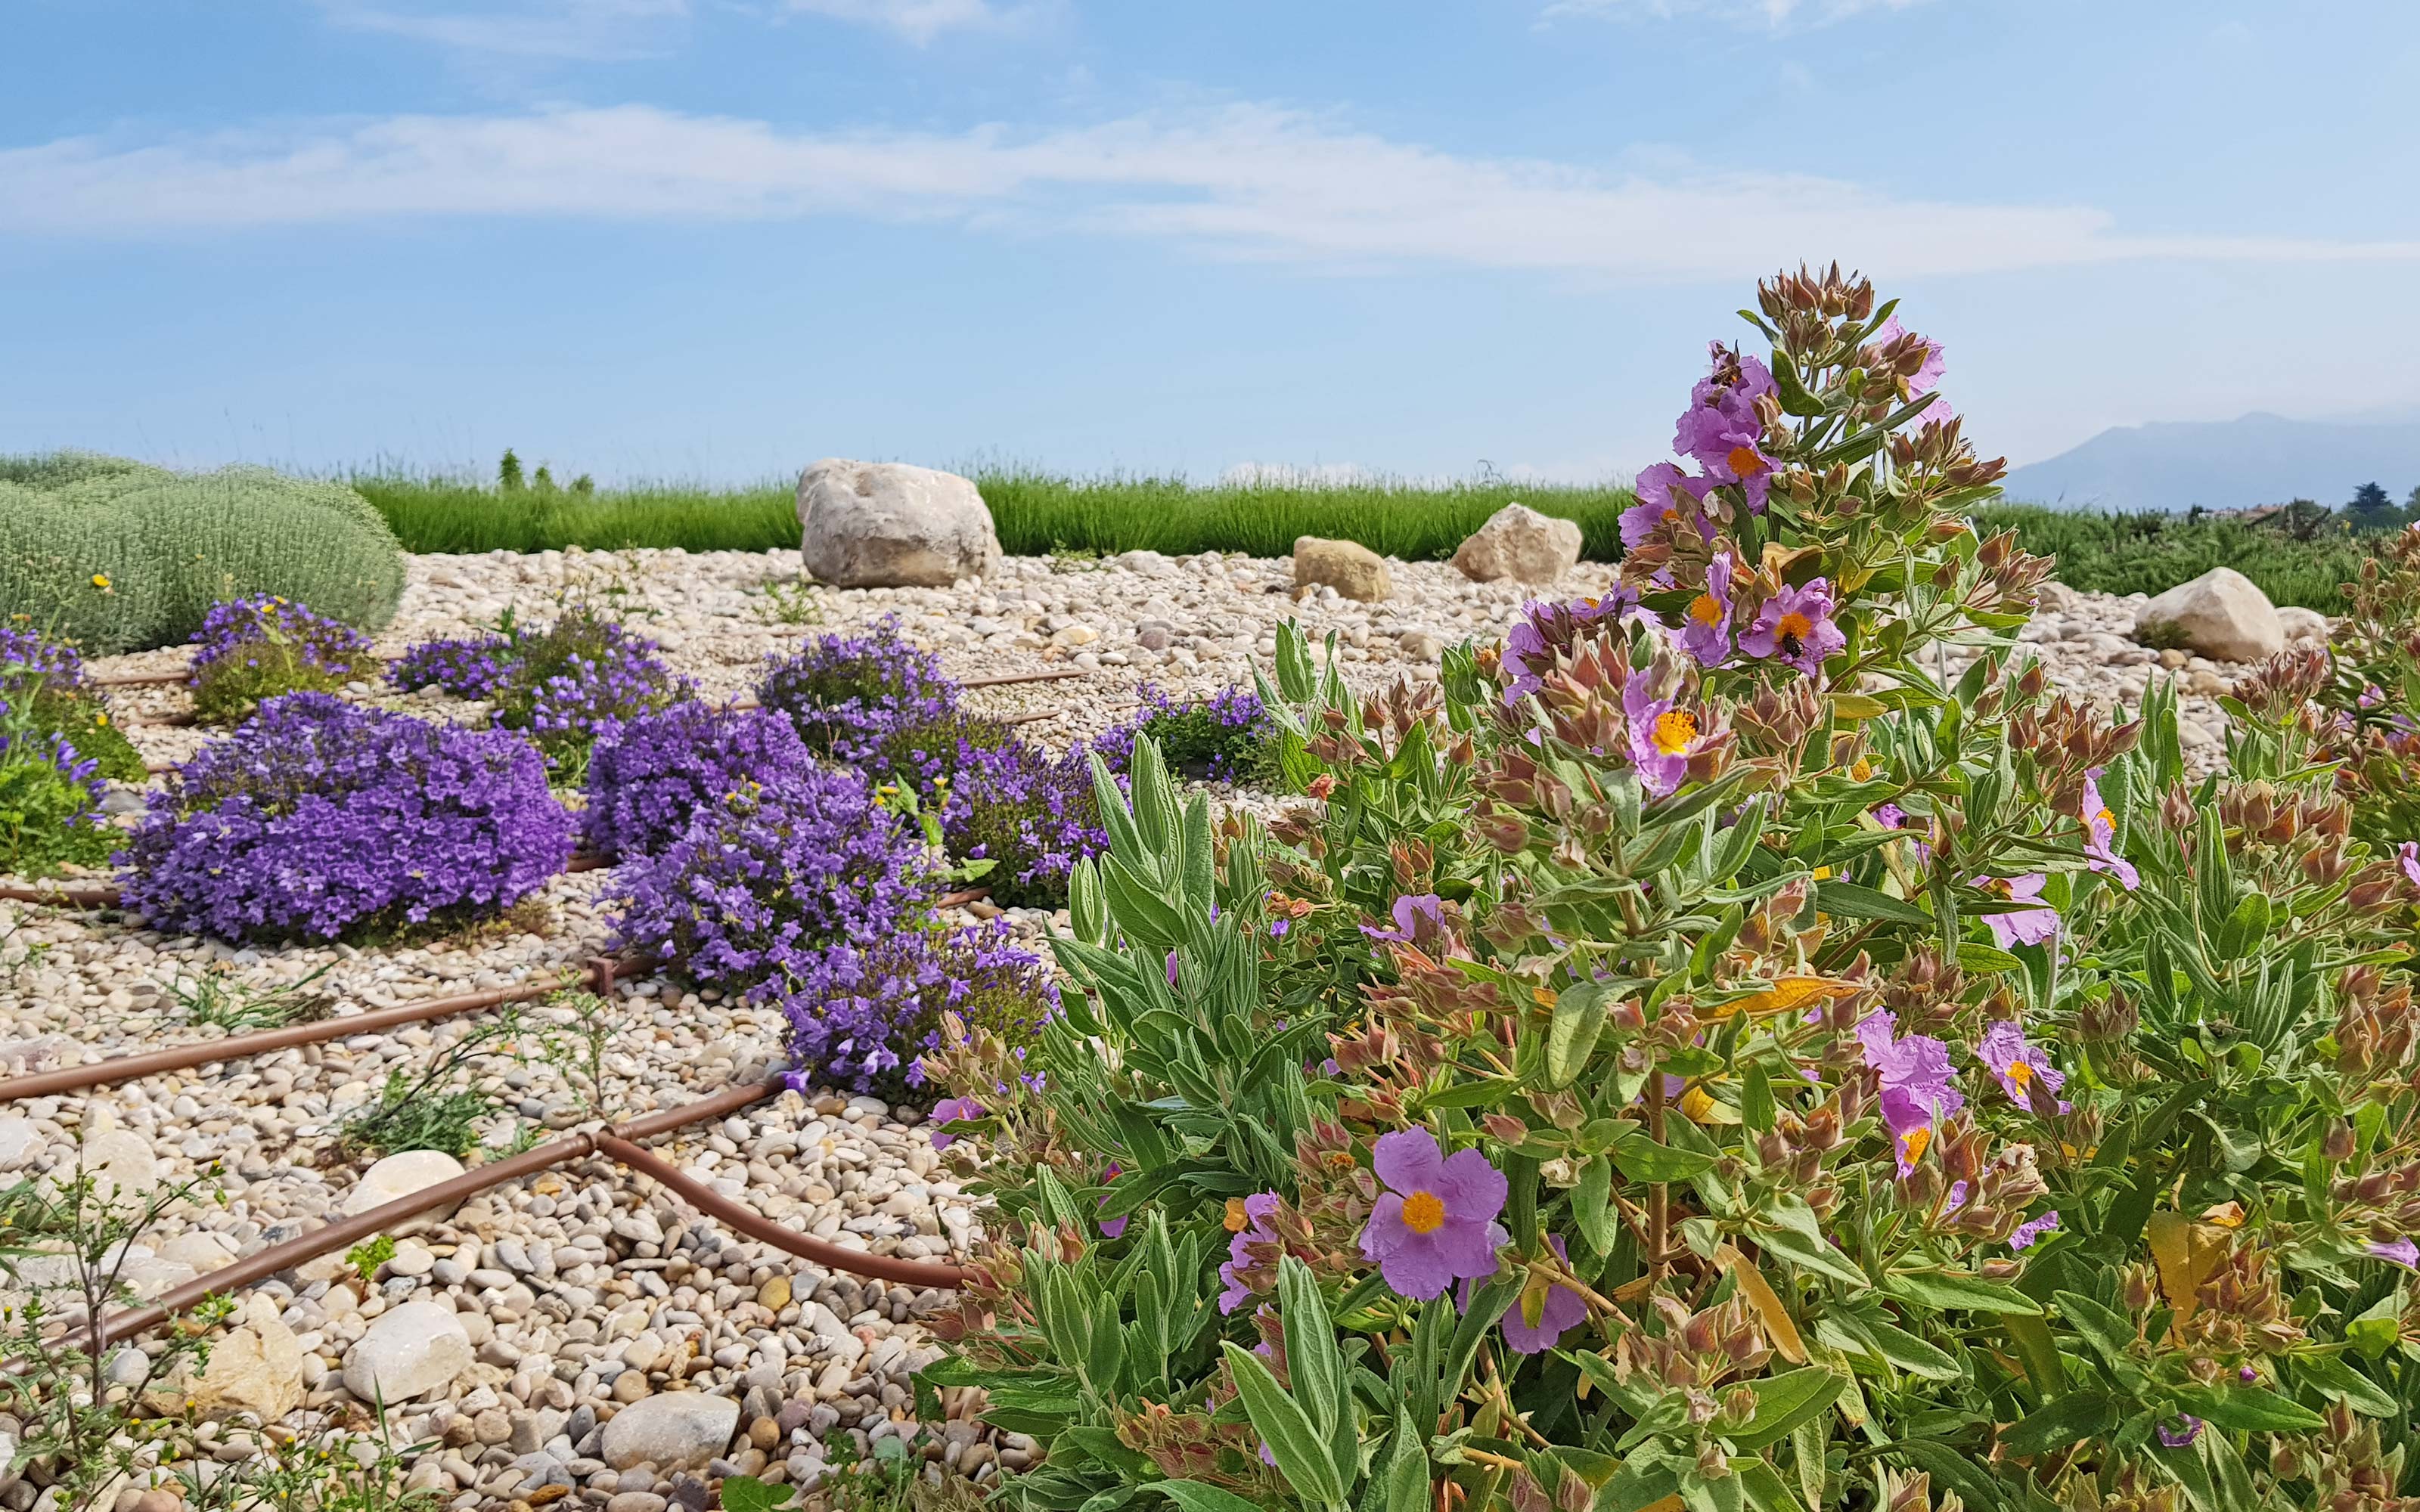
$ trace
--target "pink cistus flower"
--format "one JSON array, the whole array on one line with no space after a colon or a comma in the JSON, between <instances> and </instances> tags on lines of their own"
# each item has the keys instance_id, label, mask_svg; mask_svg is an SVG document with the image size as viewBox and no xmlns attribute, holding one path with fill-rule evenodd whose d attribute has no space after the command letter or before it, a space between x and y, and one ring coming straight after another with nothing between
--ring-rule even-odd
<instances>
[{"instance_id":1,"label":"pink cistus flower","mask_svg":"<svg viewBox=\"0 0 2420 1512\"><path fill-rule=\"evenodd\" d=\"M1563 1335L1586 1319L1588 1306L1577 1291L1556 1284L1548 1288L1536 1327L1530 1326L1523 1318L1521 1303L1517 1298L1501 1318L1499 1326L1510 1348L1522 1354L1540 1354L1557 1346ZM1568 1263L1568 1251L1559 1235L1547 1238L1559 1259Z\"/></svg>"},{"instance_id":2,"label":"pink cistus flower","mask_svg":"<svg viewBox=\"0 0 2420 1512\"><path fill-rule=\"evenodd\" d=\"M2056 909L2039 903L2047 879L2043 874L2034 873L2008 879L1977 878L1975 885L1995 893L2011 903L2036 905L1981 916L2000 949L2007 949L2017 944L2040 945L2056 937L2060 921Z\"/></svg>"},{"instance_id":3,"label":"pink cistus flower","mask_svg":"<svg viewBox=\"0 0 2420 1512\"><path fill-rule=\"evenodd\" d=\"M2011 1234L2008 1243L2013 1252L2022 1252L2029 1248L2045 1234L2059 1229L2059 1213L2055 1210L2050 1210L2022 1224Z\"/></svg>"},{"instance_id":4,"label":"pink cistus flower","mask_svg":"<svg viewBox=\"0 0 2420 1512\"><path fill-rule=\"evenodd\" d=\"M1420 1302L1439 1297L1458 1279L1488 1277L1497 1269L1497 1252L1510 1238L1494 1220L1509 1196L1508 1180L1474 1148L1445 1157L1434 1134L1423 1127L1384 1134L1375 1143L1373 1167L1388 1190L1381 1194L1359 1242L1365 1258L1378 1265L1386 1283L1400 1295Z\"/></svg>"},{"instance_id":5,"label":"pink cistus flower","mask_svg":"<svg viewBox=\"0 0 2420 1512\"><path fill-rule=\"evenodd\" d=\"M1700 744L1700 728L1696 714L1678 706L1674 700L1653 698L1648 678L1635 675L1623 687L1623 700L1631 758L1645 789L1658 798L1675 791L1686 775L1689 759Z\"/></svg>"},{"instance_id":6,"label":"pink cistus flower","mask_svg":"<svg viewBox=\"0 0 2420 1512\"><path fill-rule=\"evenodd\" d=\"M1129 1221L1128 1217L1121 1217L1098 1219L1098 1227L1105 1239L1115 1240L1121 1238L1125 1231ZM1122 1172L1122 1168L1113 1162L1107 1166L1103 1178L1104 1186L1113 1182ZM1095 1209L1106 1208L1109 1199L1105 1194Z\"/></svg>"},{"instance_id":7,"label":"pink cistus flower","mask_svg":"<svg viewBox=\"0 0 2420 1512\"><path fill-rule=\"evenodd\" d=\"M2371 1242L2366 1246L2366 1252L2372 1256L2410 1269L2420 1269L2420 1247L2409 1235L2391 1241Z\"/></svg>"},{"instance_id":8,"label":"pink cistus flower","mask_svg":"<svg viewBox=\"0 0 2420 1512\"><path fill-rule=\"evenodd\" d=\"M1957 1087L1946 1042L1921 1034L1897 1037L1895 1014L1881 1009L1860 1021L1854 1031L1867 1066L1879 1073L1882 1091L1881 1105L1900 1176L1911 1173L1929 1147L1938 1123L1963 1108L1965 1101Z\"/></svg>"},{"instance_id":9,"label":"pink cistus flower","mask_svg":"<svg viewBox=\"0 0 2420 1512\"><path fill-rule=\"evenodd\" d=\"M929 1138L934 1150L945 1149L960 1136L945 1132L939 1126L956 1121L971 1121L983 1118L986 1111L981 1103L970 1098L949 1098L937 1103L931 1111L931 1121L937 1126Z\"/></svg>"},{"instance_id":10,"label":"pink cistus flower","mask_svg":"<svg viewBox=\"0 0 2420 1512\"><path fill-rule=\"evenodd\" d=\"M2113 811L2104 802L2096 782L2102 769L2096 767L2086 774L2082 806L2087 863L2092 870L2115 876L2125 890L2133 891L2140 885L2137 869L2114 850L2115 824Z\"/></svg>"},{"instance_id":11,"label":"pink cistus flower","mask_svg":"<svg viewBox=\"0 0 2420 1512\"><path fill-rule=\"evenodd\" d=\"M1758 658L1777 658L1810 677L1820 674L1825 658L1846 648L1846 638L1832 619L1835 607L1828 579L1818 577L1798 589L1786 587L1761 607L1755 623L1740 642L1741 649Z\"/></svg>"},{"instance_id":12,"label":"pink cistus flower","mask_svg":"<svg viewBox=\"0 0 2420 1512\"><path fill-rule=\"evenodd\" d=\"M2155 1431L2162 1444L2172 1449L2190 1446L2198 1437L2204 1425L2203 1420L2189 1413L2179 1413L2176 1421L2180 1426L2173 1429L2165 1423L2160 1424Z\"/></svg>"},{"instance_id":13,"label":"pink cistus flower","mask_svg":"<svg viewBox=\"0 0 2420 1512\"><path fill-rule=\"evenodd\" d=\"M1984 1032L1977 1051L2010 1100L2022 1107L2030 1106L2029 1087L2036 1079L2054 1095L2063 1087L2065 1076L2052 1065L2044 1050L2029 1044L2021 1026L2013 1021L1995 1021ZM2057 1103L2060 1113L2070 1112L2071 1104L2062 1100Z\"/></svg>"},{"instance_id":14,"label":"pink cistus flower","mask_svg":"<svg viewBox=\"0 0 2420 1512\"><path fill-rule=\"evenodd\" d=\"M1447 931L1442 898L1437 894L1401 895L1392 903L1391 915L1395 927L1390 930L1365 924L1359 926L1361 933L1373 941L1413 944L1422 933L1421 926L1425 921L1436 934Z\"/></svg>"},{"instance_id":15,"label":"pink cistus flower","mask_svg":"<svg viewBox=\"0 0 2420 1512\"><path fill-rule=\"evenodd\" d=\"M1719 343L1710 343L1712 372L1694 386L1691 405L1676 424L1673 450L1697 461L1714 483L1741 486L1751 512L1761 512L1765 506L1775 463L1761 449L1763 427L1756 401L1776 389L1769 369L1754 357L1738 355Z\"/></svg>"},{"instance_id":16,"label":"pink cistus flower","mask_svg":"<svg viewBox=\"0 0 2420 1512\"><path fill-rule=\"evenodd\" d=\"M1716 551L1707 572L1704 589L1687 607L1678 639L1681 645L1701 667L1718 667L1730 657L1732 606L1730 581L1734 559L1729 550Z\"/></svg>"},{"instance_id":17,"label":"pink cistus flower","mask_svg":"<svg viewBox=\"0 0 2420 1512\"><path fill-rule=\"evenodd\" d=\"M2398 846L2398 857L2402 871L2416 887L2420 887L2420 841L2405 841Z\"/></svg>"},{"instance_id":18,"label":"pink cistus flower","mask_svg":"<svg viewBox=\"0 0 2420 1512\"><path fill-rule=\"evenodd\" d=\"M1274 1191L1251 1194L1242 1200L1246 1227L1230 1237L1230 1258L1221 1264L1218 1273L1224 1288L1218 1302L1222 1314L1231 1314L1254 1293L1252 1272L1271 1269L1268 1257L1282 1242L1270 1221L1279 1210L1281 1198ZM1256 1246L1265 1253L1255 1255Z\"/></svg>"},{"instance_id":19,"label":"pink cistus flower","mask_svg":"<svg viewBox=\"0 0 2420 1512\"><path fill-rule=\"evenodd\" d=\"M1916 373L1907 379L1911 399L1934 392L1946 371L1945 350L1941 343L1918 335L1927 349L1927 354ZM1938 398L1916 417L1918 424L1943 423L1955 417L1955 410L1945 398ZM1875 332L1873 340L1876 345L1886 346L1908 333L1894 316L1886 318Z\"/></svg>"},{"instance_id":20,"label":"pink cistus flower","mask_svg":"<svg viewBox=\"0 0 2420 1512\"><path fill-rule=\"evenodd\" d=\"M1712 480L1689 477L1675 464L1659 463L1643 470L1635 480L1634 490L1638 501L1621 513L1619 523L1624 547L1635 548L1651 539L1659 529L1698 516L1698 505L1713 484ZM1712 525L1699 517L1700 530L1711 539Z\"/></svg>"}]
</instances>

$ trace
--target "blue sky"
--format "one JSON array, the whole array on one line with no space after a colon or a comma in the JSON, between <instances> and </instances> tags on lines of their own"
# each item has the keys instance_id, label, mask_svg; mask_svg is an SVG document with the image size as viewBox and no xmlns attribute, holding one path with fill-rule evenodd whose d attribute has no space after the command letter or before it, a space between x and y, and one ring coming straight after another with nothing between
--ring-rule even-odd
<instances>
[{"instance_id":1,"label":"blue sky","mask_svg":"<svg viewBox=\"0 0 2420 1512\"><path fill-rule=\"evenodd\" d=\"M1240 465L1600 478L1658 459L1709 337L1733 337L1760 270L1834 256L1871 272L1950 357L1948 390L1986 451L2032 461L2116 424L2272 411L2315 417L2420 409L2420 6L2146 0L5 0L0 22L0 452L82 445L183 464L488 466L505 444L565 473L755 480L826 455L1217 474Z\"/></svg>"}]
</instances>

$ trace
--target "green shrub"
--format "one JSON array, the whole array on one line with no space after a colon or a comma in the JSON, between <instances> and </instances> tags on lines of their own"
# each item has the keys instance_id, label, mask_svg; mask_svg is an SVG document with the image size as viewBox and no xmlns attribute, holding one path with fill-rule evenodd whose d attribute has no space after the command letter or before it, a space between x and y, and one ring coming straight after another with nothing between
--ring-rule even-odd
<instances>
[{"instance_id":1,"label":"green shrub","mask_svg":"<svg viewBox=\"0 0 2420 1512\"><path fill-rule=\"evenodd\" d=\"M0 549L0 613L76 642L86 654L109 654L177 643L195 633L213 603L258 594L285 594L361 629L376 629L390 621L405 582L400 547L376 509L344 485L289 478L259 468L235 467L209 473L173 473L113 458L61 453L48 457L0 459L0 506L10 525Z\"/></svg>"},{"instance_id":2,"label":"green shrub","mask_svg":"<svg viewBox=\"0 0 2420 1512\"><path fill-rule=\"evenodd\" d=\"M2420 1260L2420 1024L2411 992L2420 845L2389 851L2358 834L2310 704L2329 671L2315 647L2279 657L2238 688L2226 773L2189 775L2170 681L2122 721L2058 689L2016 640L2049 564L1966 522L2000 474L1931 410L1940 353L1838 270L1773 280L1746 314L1773 357L1720 349L1677 429L1699 472L1650 469L1621 598L1534 605L1497 649L1450 656L1438 684L1365 699L1284 626L1269 702L1289 781L1326 803L1216 832L1203 796L1184 803L1154 742L1135 742L1129 800L1095 767L1109 850L1072 875L1062 1010L1023 1055L980 1030L926 1062L984 1158L944 1157L992 1212L923 1388L982 1387L990 1422L1041 1442L991 1500L1003 1512L1108 1508L1678 1512L2130 1512L2410 1506L2420 1353L2409 1341ZM2381 664L2369 717L2390 727L2413 694ZM1979 654L1954 683L1930 671L1943 637ZM2404 657L2411 600L2373 605Z\"/></svg>"},{"instance_id":3,"label":"green shrub","mask_svg":"<svg viewBox=\"0 0 2420 1512\"><path fill-rule=\"evenodd\" d=\"M106 864L122 838L117 831L100 823L90 768L54 741L29 738L8 741L0 749L0 872L36 876L51 874L64 864L97 866Z\"/></svg>"}]
</instances>

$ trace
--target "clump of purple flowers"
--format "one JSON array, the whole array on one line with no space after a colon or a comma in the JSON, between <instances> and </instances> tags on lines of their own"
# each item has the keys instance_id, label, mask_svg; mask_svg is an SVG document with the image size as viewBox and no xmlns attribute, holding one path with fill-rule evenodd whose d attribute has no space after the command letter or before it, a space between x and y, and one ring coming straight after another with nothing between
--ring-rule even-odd
<instances>
[{"instance_id":1,"label":"clump of purple flowers","mask_svg":"<svg viewBox=\"0 0 2420 1512\"><path fill-rule=\"evenodd\" d=\"M87 758L93 762L95 777L138 784L147 777L144 760L114 723L101 689L85 679L81 656L73 646L23 627L0 625L0 744L15 741L46 745L54 736L67 748L70 759L59 770L64 776ZM74 783L89 788L90 781L77 777Z\"/></svg>"},{"instance_id":2,"label":"clump of purple flowers","mask_svg":"<svg viewBox=\"0 0 2420 1512\"><path fill-rule=\"evenodd\" d=\"M867 950L909 929L925 916L944 876L912 826L879 804L865 783L856 777L810 767L748 786L697 813L677 839L651 857L627 865L618 873L613 920L619 946L646 951L697 981L736 991L807 978L827 948L839 944Z\"/></svg>"},{"instance_id":3,"label":"clump of purple flowers","mask_svg":"<svg viewBox=\"0 0 2420 1512\"><path fill-rule=\"evenodd\" d=\"M497 726L526 732L560 773L577 778L596 739L618 725L690 696L692 689L659 658L657 645L594 609L574 607L544 629L525 633L508 622L503 634L476 640L437 640L412 648L389 675L397 687L409 689L434 685L457 696L489 700Z\"/></svg>"},{"instance_id":4,"label":"clump of purple flowers","mask_svg":"<svg viewBox=\"0 0 2420 1512\"><path fill-rule=\"evenodd\" d=\"M1109 844L1086 753L1080 749L1058 758L1019 740L998 748L964 750L958 771L940 806L941 827L950 853L962 859L990 859L995 865L982 879L994 903L1006 906L1057 907L1065 905L1070 874L1077 860L1105 851Z\"/></svg>"},{"instance_id":5,"label":"clump of purple flowers","mask_svg":"<svg viewBox=\"0 0 2420 1512\"><path fill-rule=\"evenodd\" d=\"M460 922L503 912L561 871L571 852L573 821L548 791L542 761L525 743L500 734L462 730L350 704L329 694L305 692L271 699L227 740L213 742L174 777L121 852L126 903L158 927L210 933L234 941L266 938L326 939L366 931Z\"/></svg>"},{"instance_id":6,"label":"clump of purple flowers","mask_svg":"<svg viewBox=\"0 0 2420 1512\"><path fill-rule=\"evenodd\" d=\"M486 700L501 686L506 674L508 641L501 634L463 639L435 639L413 645L390 668L389 680L397 688L410 691L432 686L455 697L472 700Z\"/></svg>"},{"instance_id":7,"label":"clump of purple flowers","mask_svg":"<svg viewBox=\"0 0 2420 1512\"><path fill-rule=\"evenodd\" d=\"M82 693L85 687L82 660L73 646L23 627L0 625L0 677L15 687L39 679L45 688L66 694Z\"/></svg>"},{"instance_id":8,"label":"clump of purple flowers","mask_svg":"<svg viewBox=\"0 0 2420 1512\"><path fill-rule=\"evenodd\" d=\"M812 761L786 718L770 711L721 708L689 700L626 722L600 737L592 751L585 779L587 804L581 820L586 847L614 858L651 855L678 839L700 811L718 806L751 783L769 783L804 771Z\"/></svg>"},{"instance_id":9,"label":"clump of purple flowers","mask_svg":"<svg viewBox=\"0 0 2420 1512\"><path fill-rule=\"evenodd\" d=\"M941 725L958 711L958 687L941 671L938 657L902 638L894 621L884 620L864 637L821 636L786 659L770 659L756 692L761 704L787 715L811 751L820 757L867 771L887 771L883 749L904 730Z\"/></svg>"},{"instance_id":10,"label":"clump of purple flowers","mask_svg":"<svg viewBox=\"0 0 2420 1512\"><path fill-rule=\"evenodd\" d=\"M1136 689L1143 704L1142 711L1102 734L1093 745L1114 773L1126 771L1137 737L1146 734L1156 741L1171 770L1215 781L1262 784L1277 777L1279 727L1252 690L1230 687L1207 699L1175 699L1147 681Z\"/></svg>"},{"instance_id":11,"label":"clump of purple flowers","mask_svg":"<svg viewBox=\"0 0 2420 1512\"><path fill-rule=\"evenodd\" d=\"M780 984L769 984L766 995L779 1001L789 1022L793 1086L836 1085L857 1091L893 1092L924 1085L922 1056L940 1047L942 1014L955 1011L969 1030L989 1030L1012 1045L1024 1045L1060 1008L1058 990L1042 958L1016 944L1004 919L954 931L912 930L867 947L835 945L819 953Z\"/></svg>"},{"instance_id":12,"label":"clump of purple flowers","mask_svg":"<svg viewBox=\"0 0 2420 1512\"><path fill-rule=\"evenodd\" d=\"M299 691L334 691L367 673L372 665L371 640L358 630L284 597L261 594L213 604L194 639L196 646L188 686L193 689L196 715L205 723L227 723L251 716L266 699Z\"/></svg>"},{"instance_id":13,"label":"clump of purple flowers","mask_svg":"<svg viewBox=\"0 0 2420 1512\"><path fill-rule=\"evenodd\" d=\"M213 604L194 637L193 686L198 687L210 666L234 658L256 665L265 647L285 646L301 668L350 679L371 653L371 640L351 626L314 612L302 604L275 595L263 594Z\"/></svg>"}]
</instances>

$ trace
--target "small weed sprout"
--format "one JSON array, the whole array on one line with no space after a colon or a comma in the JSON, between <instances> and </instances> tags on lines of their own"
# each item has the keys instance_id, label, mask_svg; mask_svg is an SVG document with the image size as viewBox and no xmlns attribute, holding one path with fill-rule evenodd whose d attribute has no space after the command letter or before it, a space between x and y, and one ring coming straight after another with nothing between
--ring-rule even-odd
<instances>
[{"instance_id":1,"label":"small weed sprout","mask_svg":"<svg viewBox=\"0 0 2420 1512\"><path fill-rule=\"evenodd\" d=\"M345 1263L351 1267L365 1284L374 1284L378 1270L394 1257L396 1251L396 1242L391 1236L380 1234L348 1250L344 1256Z\"/></svg>"},{"instance_id":2,"label":"small weed sprout","mask_svg":"<svg viewBox=\"0 0 2420 1512\"><path fill-rule=\"evenodd\" d=\"M294 982L258 990L240 981L222 964L213 964L197 976L172 981L168 990L188 1023L233 1033L271 1029L325 1019L334 1009L333 995L309 989L334 966L331 962Z\"/></svg>"}]
</instances>

